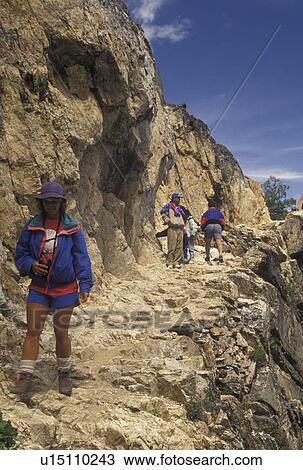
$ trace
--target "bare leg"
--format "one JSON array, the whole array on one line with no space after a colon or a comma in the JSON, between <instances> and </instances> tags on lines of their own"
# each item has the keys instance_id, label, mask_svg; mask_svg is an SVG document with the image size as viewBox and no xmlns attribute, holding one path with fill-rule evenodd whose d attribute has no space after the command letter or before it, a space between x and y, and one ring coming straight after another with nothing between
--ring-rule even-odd
<instances>
[{"instance_id":1,"label":"bare leg","mask_svg":"<svg viewBox=\"0 0 303 470\"><path fill-rule=\"evenodd\" d=\"M39 338L44 326L45 320L48 314L48 308L47 306L35 303L27 303L27 332L25 340L23 345L22 360L30 360L34 361L38 358L39 344Z\"/></svg>"},{"instance_id":2,"label":"bare leg","mask_svg":"<svg viewBox=\"0 0 303 470\"><path fill-rule=\"evenodd\" d=\"M211 240L212 239L205 239L205 248L206 258L209 258L210 254Z\"/></svg>"},{"instance_id":3,"label":"bare leg","mask_svg":"<svg viewBox=\"0 0 303 470\"><path fill-rule=\"evenodd\" d=\"M56 353L57 357L62 358L69 358L71 355L71 343L70 339L68 335L68 330L71 316L73 311L73 307L67 307L69 308L60 309L55 312L53 318L55 335L56 337Z\"/></svg>"},{"instance_id":4,"label":"bare leg","mask_svg":"<svg viewBox=\"0 0 303 470\"><path fill-rule=\"evenodd\" d=\"M217 239L216 241L215 239L215 243L220 255L222 255L223 251L223 249L222 240Z\"/></svg>"},{"instance_id":5,"label":"bare leg","mask_svg":"<svg viewBox=\"0 0 303 470\"><path fill-rule=\"evenodd\" d=\"M72 394L72 390L73 386L70 377L70 369L71 343L70 339L68 335L68 330L71 316L73 311L73 307L69 307L60 309L55 312L53 320L54 324L54 329L56 337L56 351L58 367L59 385L59 393L69 396Z\"/></svg>"}]
</instances>

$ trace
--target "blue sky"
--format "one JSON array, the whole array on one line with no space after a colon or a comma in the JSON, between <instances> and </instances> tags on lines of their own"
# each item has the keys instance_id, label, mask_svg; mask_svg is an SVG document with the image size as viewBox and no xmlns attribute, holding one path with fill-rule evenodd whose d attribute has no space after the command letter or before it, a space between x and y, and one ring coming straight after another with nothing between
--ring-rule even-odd
<instances>
[{"instance_id":1,"label":"blue sky","mask_svg":"<svg viewBox=\"0 0 303 470\"><path fill-rule=\"evenodd\" d=\"M288 195L295 197L303 192L303 30L302 26L303 12L303 0L125 0L135 20L142 25L151 43L163 83L166 101L170 103L186 103L188 111L207 123L211 129L249 71L250 75L229 109L214 130L213 135L217 142L225 144L235 156L247 175L261 182L271 174L282 179L290 188ZM264 55L259 56L267 45ZM259 57L259 62L252 68ZM275 36L269 41L275 31Z\"/></svg>"}]
</instances>

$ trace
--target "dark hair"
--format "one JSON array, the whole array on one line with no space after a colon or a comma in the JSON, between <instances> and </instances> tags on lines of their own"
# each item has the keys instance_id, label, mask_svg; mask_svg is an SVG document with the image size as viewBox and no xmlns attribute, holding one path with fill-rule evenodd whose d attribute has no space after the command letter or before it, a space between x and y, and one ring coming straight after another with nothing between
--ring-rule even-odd
<instances>
[{"instance_id":1,"label":"dark hair","mask_svg":"<svg viewBox=\"0 0 303 470\"><path fill-rule=\"evenodd\" d=\"M211 207L215 207L219 209L220 208L220 204L217 202L213 200L209 200L208 202L208 206L209 208Z\"/></svg>"},{"instance_id":2,"label":"dark hair","mask_svg":"<svg viewBox=\"0 0 303 470\"><path fill-rule=\"evenodd\" d=\"M44 208L43 204L43 200L37 199L37 206L40 213L43 217L44 220L47 216L47 214ZM66 210L66 206L67 204L65 199L62 199L60 206L59 213L60 211L60 217L61 217L65 214Z\"/></svg>"}]
</instances>

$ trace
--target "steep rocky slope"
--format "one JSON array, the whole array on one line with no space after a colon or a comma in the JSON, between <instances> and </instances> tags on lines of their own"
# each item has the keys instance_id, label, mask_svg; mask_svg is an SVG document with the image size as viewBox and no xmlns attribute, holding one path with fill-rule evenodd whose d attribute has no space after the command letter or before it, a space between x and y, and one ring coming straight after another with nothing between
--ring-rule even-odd
<instances>
[{"instance_id":1,"label":"steep rocky slope","mask_svg":"<svg viewBox=\"0 0 303 470\"><path fill-rule=\"evenodd\" d=\"M131 19L121 0L0 0L0 210L1 216L0 237L0 405L5 419L10 418L19 431L20 447L28 448L302 448L302 252L302 217L296 214L279 226L271 224L258 185L244 176L237 162L227 149L213 140L206 125L188 114L185 107L165 104L153 56L142 30ZM74 370L75 392L70 399L57 394L52 328L50 321L41 342L42 360L39 364L36 387L29 403L20 403L9 391L14 378L25 328L24 303L27 282L20 278L13 263L16 236L27 217L35 211L32 195L47 179L56 179L64 185L68 196L70 213L80 221L85 231L94 269L95 285L90 305L79 310L73 319ZM225 267L204 264L200 249L196 265L168 275L163 266L163 254L154 236L159 224L158 210L174 189L183 190L185 202L197 217L208 199L214 196L221 201L231 226L225 241L229 251ZM264 231L235 225L252 222L261 227L264 222L271 230Z\"/></svg>"}]
</instances>

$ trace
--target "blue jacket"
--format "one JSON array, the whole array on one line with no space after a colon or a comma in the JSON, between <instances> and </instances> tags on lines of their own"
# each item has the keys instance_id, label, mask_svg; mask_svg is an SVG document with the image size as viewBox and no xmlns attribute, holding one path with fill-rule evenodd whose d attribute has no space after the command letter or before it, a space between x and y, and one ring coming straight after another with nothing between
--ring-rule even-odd
<instances>
[{"instance_id":1,"label":"blue jacket","mask_svg":"<svg viewBox=\"0 0 303 470\"><path fill-rule=\"evenodd\" d=\"M215 207L211 207L203 214L200 223L202 230L204 230L207 225L212 224L220 224L222 228L223 229L224 229L225 223L225 219L223 214L219 209Z\"/></svg>"},{"instance_id":2,"label":"blue jacket","mask_svg":"<svg viewBox=\"0 0 303 470\"><path fill-rule=\"evenodd\" d=\"M37 276L31 270L32 264L39 262L39 258L45 237L42 214L30 219L23 228L16 247L15 264L21 275L29 275L36 286L45 288L47 294L47 289L60 287L70 283L78 279L81 292L89 292L93 285L90 259L88 254L84 237L79 225L68 215L65 213L62 220L63 224L63 229L58 232L56 252L48 276Z\"/></svg>"}]
</instances>

